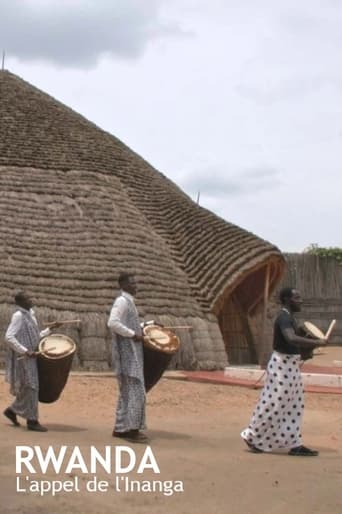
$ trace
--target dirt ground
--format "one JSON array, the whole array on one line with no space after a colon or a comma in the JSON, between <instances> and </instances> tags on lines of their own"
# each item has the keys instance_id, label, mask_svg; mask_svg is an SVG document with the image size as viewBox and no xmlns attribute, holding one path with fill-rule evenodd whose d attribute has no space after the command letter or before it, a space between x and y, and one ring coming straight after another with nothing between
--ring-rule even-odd
<instances>
[{"instance_id":1,"label":"dirt ground","mask_svg":"<svg viewBox=\"0 0 342 514\"><path fill-rule=\"evenodd\" d=\"M309 364L320 366L338 367L342 367L342 346L328 346L326 347L322 347L315 350L314 354L314 358L307 361L305 361Z\"/></svg>"},{"instance_id":2,"label":"dirt ground","mask_svg":"<svg viewBox=\"0 0 342 514\"><path fill-rule=\"evenodd\" d=\"M62 445L68 445L66 464L75 446L79 447L88 467L91 445L104 454L104 446L129 446L134 449L139 464L147 446L123 442L112 437L114 407L117 397L116 380L112 377L93 377L72 375L60 399L55 404L40 406L40 420L50 429L47 433L28 432L24 426L18 428L11 426L3 416L0 422L0 482L1 496L0 513L107 513L111 512L149 514L210 514L220 513L259 514L264 511L270 514L342 514L342 395L307 394L304 421L304 443L320 450L320 456L316 458L304 458L279 455L251 454L239 437L240 430L245 427L260 391L231 386L208 384L162 379L149 394L147 412L151 448L161 473L157 475L150 469L138 476L135 471L128 474L129 479L152 482L156 480L183 482L184 491L166 495L161 492L128 492L115 490L115 458L110 475L101 466L96 473L97 478L109 482L108 492L86 492L86 483L94 476L78 470L56 475L51 466L44 476L39 468L36 475L24 470L21 479L28 475L28 482L44 480L78 480L79 492L62 492L55 495L16 491L15 451L18 445L39 446L44 453L50 445L57 453ZM6 407L11 399L2 375L0 381L1 410ZM23 489L28 486L20 481L19 488Z\"/></svg>"}]
</instances>

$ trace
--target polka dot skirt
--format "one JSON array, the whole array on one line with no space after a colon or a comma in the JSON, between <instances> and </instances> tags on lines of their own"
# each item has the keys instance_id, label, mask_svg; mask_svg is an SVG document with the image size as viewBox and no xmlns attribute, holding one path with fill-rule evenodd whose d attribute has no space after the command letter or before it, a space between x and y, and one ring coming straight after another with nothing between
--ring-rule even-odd
<instances>
[{"instance_id":1,"label":"polka dot skirt","mask_svg":"<svg viewBox=\"0 0 342 514\"><path fill-rule=\"evenodd\" d=\"M249 443L266 452L271 452L280 449L289 449L301 445L301 424L304 405L303 388L300 369L300 356L284 354L273 352L268 364L266 381L248 427L241 432L241 437Z\"/></svg>"}]
</instances>

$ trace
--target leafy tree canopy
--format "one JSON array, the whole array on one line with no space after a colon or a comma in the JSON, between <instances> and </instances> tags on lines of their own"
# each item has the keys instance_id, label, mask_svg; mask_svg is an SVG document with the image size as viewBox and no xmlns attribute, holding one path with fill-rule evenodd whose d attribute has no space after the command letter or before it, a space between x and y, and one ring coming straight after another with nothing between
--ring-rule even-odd
<instances>
[{"instance_id":1,"label":"leafy tree canopy","mask_svg":"<svg viewBox=\"0 0 342 514\"><path fill-rule=\"evenodd\" d=\"M330 257L335 258L338 262L342 264L342 248L336 247L320 247L316 244L311 244L309 247L304 250L304 253L307 253L320 256L321 257Z\"/></svg>"}]
</instances>

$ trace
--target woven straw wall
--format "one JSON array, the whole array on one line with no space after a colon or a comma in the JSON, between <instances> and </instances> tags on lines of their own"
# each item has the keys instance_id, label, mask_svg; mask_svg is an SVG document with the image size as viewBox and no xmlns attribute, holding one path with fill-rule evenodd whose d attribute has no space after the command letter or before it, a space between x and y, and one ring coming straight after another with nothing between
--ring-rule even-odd
<instances>
[{"instance_id":1,"label":"woven straw wall","mask_svg":"<svg viewBox=\"0 0 342 514\"><path fill-rule=\"evenodd\" d=\"M8 323L15 289L24 288L35 297L37 309L42 320L53 317L81 317L81 329L73 335L79 344L77 366L102 368L110 361L110 338L105 327L111 304L117 293L117 277L121 271L130 271L136 274L138 285L137 304L141 317L170 318L176 324L185 319L194 327L192 334L182 334L185 344L172 365L180 367L223 367L226 362L225 346L216 319L233 290L248 277L255 278L256 287L248 288L247 303L256 305L262 301L262 283L257 278L257 270L269 261L276 262L272 288L279 279L284 265L282 256L275 246L240 228L227 222L197 205L174 184L115 137L103 131L78 114L9 72L0 70L0 253L2 265L0 271L0 302L3 314L0 329L3 333Z\"/></svg>"}]
</instances>

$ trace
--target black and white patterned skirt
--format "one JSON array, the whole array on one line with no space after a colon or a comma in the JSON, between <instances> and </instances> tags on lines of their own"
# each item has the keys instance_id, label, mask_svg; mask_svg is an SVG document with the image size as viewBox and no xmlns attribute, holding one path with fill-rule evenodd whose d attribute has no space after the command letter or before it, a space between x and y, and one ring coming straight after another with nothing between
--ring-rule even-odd
<instances>
[{"instance_id":1,"label":"black and white patterned skirt","mask_svg":"<svg viewBox=\"0 0 342 514\"><path fill-rule=\"evenodd\" d=\"M290 449L301 445L301 426L304 403L303 387L300 369L300 355L294 355L284 354L274 351L267 366L267 378L249 425L241 434L242 438L255 447L265 452L270 452L282 449Z\"/></svg>"}]
</instances>

